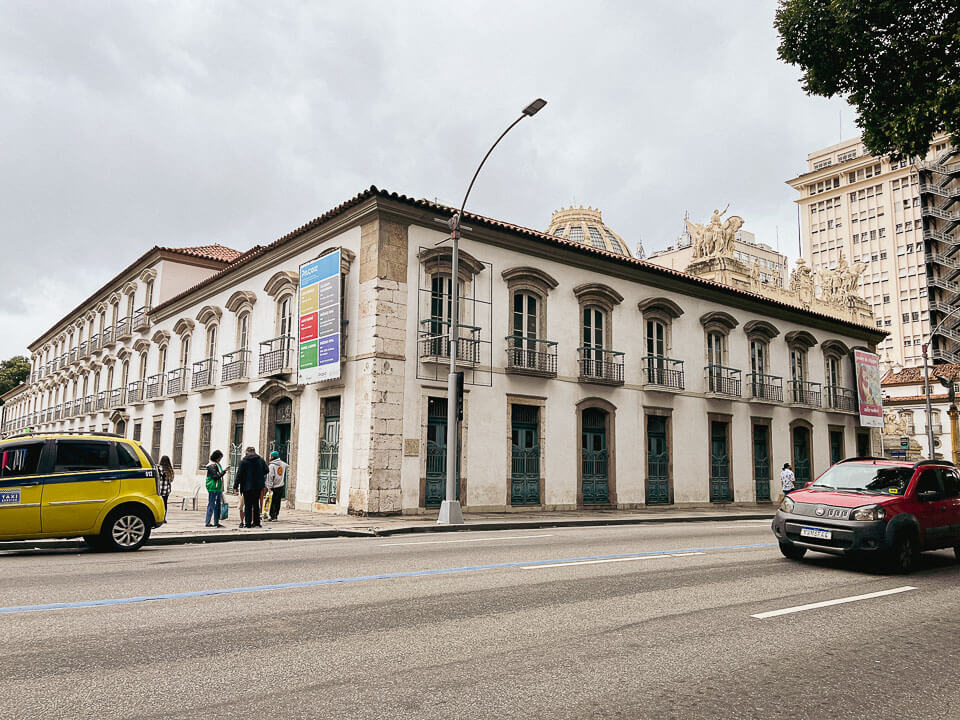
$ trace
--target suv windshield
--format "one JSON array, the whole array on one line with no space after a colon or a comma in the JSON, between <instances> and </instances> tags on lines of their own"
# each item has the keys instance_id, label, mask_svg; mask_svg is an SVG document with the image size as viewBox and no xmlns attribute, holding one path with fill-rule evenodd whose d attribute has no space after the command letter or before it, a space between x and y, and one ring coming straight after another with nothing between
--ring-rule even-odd
<instances>
[{"instance_id":1,"label":"suv windshield","mask_svg":"<svg viewBox=\"0 0 960 720\"><path fill-rule=\"evenodd\" d=\"M808 487L812 489L824 489L847 490L888 494L903 494L913 474L913 469L908 467L895 467L870 464L840 464L832 467Z\"/></svg>"}]
</instances>

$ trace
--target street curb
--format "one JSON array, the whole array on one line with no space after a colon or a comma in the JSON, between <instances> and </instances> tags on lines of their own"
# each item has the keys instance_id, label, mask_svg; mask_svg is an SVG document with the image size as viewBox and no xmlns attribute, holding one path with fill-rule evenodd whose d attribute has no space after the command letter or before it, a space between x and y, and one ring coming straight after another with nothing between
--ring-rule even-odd
<instances>
[{"instance_id":1,"label":"street curb","mask_svg":"<svg viewBox=\"0 0 960 720\"><path fill-rule=\"evenodd\" d=\"M246 541L311 539L341 537L358 538L386 537L420 533L438 533L472 531L494 531L567 527L619 526L658 523L713 522L745 520L767 520L773 518L773 514L755 513L732 516L728 515L682 516L660 516L631 518L559 519L528 521L509 521L474 523L466 523L462 525L421 525L390 528L332 528L309 530L297 530L250 532L234 532L219 534L195 534L171 536L152 536L146 545L153 546L166 546ZM87 547L82 540L37 540L0 542L0 551L66 549L82 549Z\"/></svg>"}]
</instances>

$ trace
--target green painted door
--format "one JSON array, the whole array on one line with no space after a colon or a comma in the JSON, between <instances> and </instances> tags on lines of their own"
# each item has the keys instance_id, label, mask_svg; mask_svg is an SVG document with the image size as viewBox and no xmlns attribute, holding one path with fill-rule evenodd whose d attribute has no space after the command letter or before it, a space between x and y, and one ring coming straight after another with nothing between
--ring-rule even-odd
<instances>
[{"instance_id":1,"label":"green painted door","mask_svg":"<svg viewBox=\"0 0 960 720\"><path fill-rule=\"evenodd\" d=\"M710 502L730 502L732 498L729 469L728 423L720 421L711 421L711 464L710 487Z\"/></svg>"},{"instance_id":2,"label":"green painted door","mask_svg":"<svg viewBox=\"0 0 960 720\"><path fill-rule=\"evenodd\" d=\"M606 432L606 412L593 408L584 410L582 420L582 437L581 460L582 492L584 504L605 504L610 503L608 467L609 463Z\"/></svg>"},{"instance_id":3,"label":"green painted door","mask_svg":"<svg viewBox=\"0 0 960 720\"><path fill-rule=\"evenodd\" d=\"M809 430L804 427L795 427L792 432L793 457L794 471L796 482L795 486L798 488L804 487L811 481L810 441Z\"/></svg>"},{"instance_id":4,"label":"green painted door","mask_svg":"<svg viewBox=\"0 0 960 720\"><path fill-rule=\"evenodd\" d=\"M340 420L339 413L339 402L335 408L337 414L331 414L333 404L328 400L325 404L324 431L320 441L318 463L317 503L332 504L337 503L338 477L339 445Z\"/></svg>"},{"instance_id":5,"label":"green painted door","mask_svg":"<svg viewBox=\"0 0 960 720\"><path fill-rule=\"evenodd\" d=\"M843 433L840 431L830 431L831 464L835 464L843 460Z\"/></svg>"},{"instance_id":6,"label":"green painted door","mask_svg":"<svg viewBox=\"0 0 960 720\"><path fill-rule=\"evenodd\" d=\"M756 499L759 502L770 501L770 469L769 446L769 427L765 425L753 425L753 457Z\"/></svg>"},{"instance_id":7,"label":"green painted door","mask_svg":"<svg viewBox=\"0 0 960 720\"><path fill-rule=\"evenodd\" d=\"M426 460L425 507L439 507L446 496L447 423L447 398L428 398L428 416ZM456 499L460 500L459 483L456 488Z\"/></svg>"},{"instance_id":8,"label":"green painted door","mask_svg":"<svg viewBox=\"0 0 960 720\"><path fill-rule=\"evenodd\" d=\"M538 426L539 408L535 406L513 404L512 409L511 487L511 505L540 505L540 452Z\"/></svg>"},{"instance_id":9,"label":"green painted door","mask_svg":"<svg viewBox=\"0 0 960 720\"><path fill-rule=\"evenodd\" d=\"M664 504L670 502L669 491L669 458L667 446L666 418L657 416L647 416L647 447L648 465L647 504Z\"/></svg>"},{"instance_id":10,"label":"green painted door","mask_svg":"<svg viewBox=\"0 0 960 720\"><path fill-rule=\"evenodd\" d=\"M290 463L289 457L291 441L291 427L290 423L278 423L275 425L274 438L270 445L270 452L277 451L281 459L285 462Z\"/></svg>"}]
</instances>

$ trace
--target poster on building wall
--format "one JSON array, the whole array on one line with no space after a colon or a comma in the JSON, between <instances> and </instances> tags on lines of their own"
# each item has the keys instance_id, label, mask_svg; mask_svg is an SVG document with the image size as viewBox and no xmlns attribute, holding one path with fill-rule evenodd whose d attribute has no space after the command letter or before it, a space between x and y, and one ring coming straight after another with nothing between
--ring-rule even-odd
<instances>
[{"instance_id":1,"label":"poster on building wall","mask_svg":"<svg viewBox=\"0 0 960 720\"><path fill-rule=\"evenodd\" d=\"M861 427L883 427L882 401L878 355L860 350L855 350L853 358L857 384L857 394Z\"/></svg>"},{"instance_id":2,"label":"poster on building wall","mask_svg":"<svg viewBox=\"0 0 960 720\"><path fill-rule=\"evenodd\" d=\"M341 283L340 279L341 251L337 249L315 260L302 264L299 269L300 275L298 324L298 384L306 384L340 378L341 308Z\"/></svg>"}]
</instances>

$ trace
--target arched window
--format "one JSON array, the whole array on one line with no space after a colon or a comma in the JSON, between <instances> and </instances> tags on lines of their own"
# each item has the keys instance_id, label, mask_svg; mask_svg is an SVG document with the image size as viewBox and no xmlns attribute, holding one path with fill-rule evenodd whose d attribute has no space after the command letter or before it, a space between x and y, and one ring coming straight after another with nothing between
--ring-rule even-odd
<instances>
[{"instance_id":1,"label":"arched window","mask_svg":"<svg viewBox=\"0 0 960 720\"><path fill-rule=\"evenodd\" d=\"M191 359L191 337L188 333L181 337L180 354L180 366L184 368L189 367Z\"/></svg>"},{"instance_id":2,"label":"arched window","mask_svg":"<svg viewBox=\"0 0 960 720\"><path fill-rule=\"evenodd\" d=\"M207 327L206 340L206 359L215 359L217 355L218 325L214 323Z\"/></svg>"},{"instance_id":3,"label":"arched window","mask_svg":"<svg viewBox=\"0 0 960 720\"><path fill-rule=\"evenodd\" d=\"M292 337L292 321L293 315L292 308L293 298L290 294L279 299L278 306L278 322L277 327L278 333L278 337Z\"/></svg>"},{"instance_id":4,"label":"arched window","mask_svg":"<svg viewBox=\"0 0 960 720\"><path fill-rule=\"evenodd\" d=\"M167 356L167 345L163 345L159 347L158 356L157 372L162 374L166 372Z\"/></svg>"},{"instance_id":5,"label":"arched window","mask_svg":"<svg viewBox=\"0 0 960 720\"><path fill-rule=\"evenodd\" d=\"M242 350L248 350L250 343L250 312L242 312L237 318L237 349Z\"/></svg>"},{"instance_id":6,"label":"arched window","mask_svg":"<svg viewBox=\"0 0 960 720\"><path fill-rule=\"evenodd\" d=\"M107 376L107 384L105 390L109 391L113 390L114 378L114 368L112 365L108 367Z\"/></svg>"},{"instance_id":7,"label":"arched window","mask_svg":"<svg viewBox=\"0 0 960 720\"><path fill-rule=\"evenodd\" d=\"M151 308L152 306L154 286L154 280L148 280L145 286L145 297L144 306L147 308Z\"/></svg>"},{"instance_id":8,"label":"arched window","mask_svg":"<svg viewBox=\"0 0 960 720\"><path fill-rule=\"evenodd\" d=\"M122 364L121 377L121 388L125 390L127 386L129 379L129 360L124 360Z\"/></svg>"},{"instance_id":9,"label":"arched window","mask_svg":"<svg viewBox=\"0 0 960 720\"><path fill-rule=\"evenodd\" d=\"M147 375L147 352L142 352L139 357L139 380L141 383L145 383Z\"/></svg>"}]
</instances>

